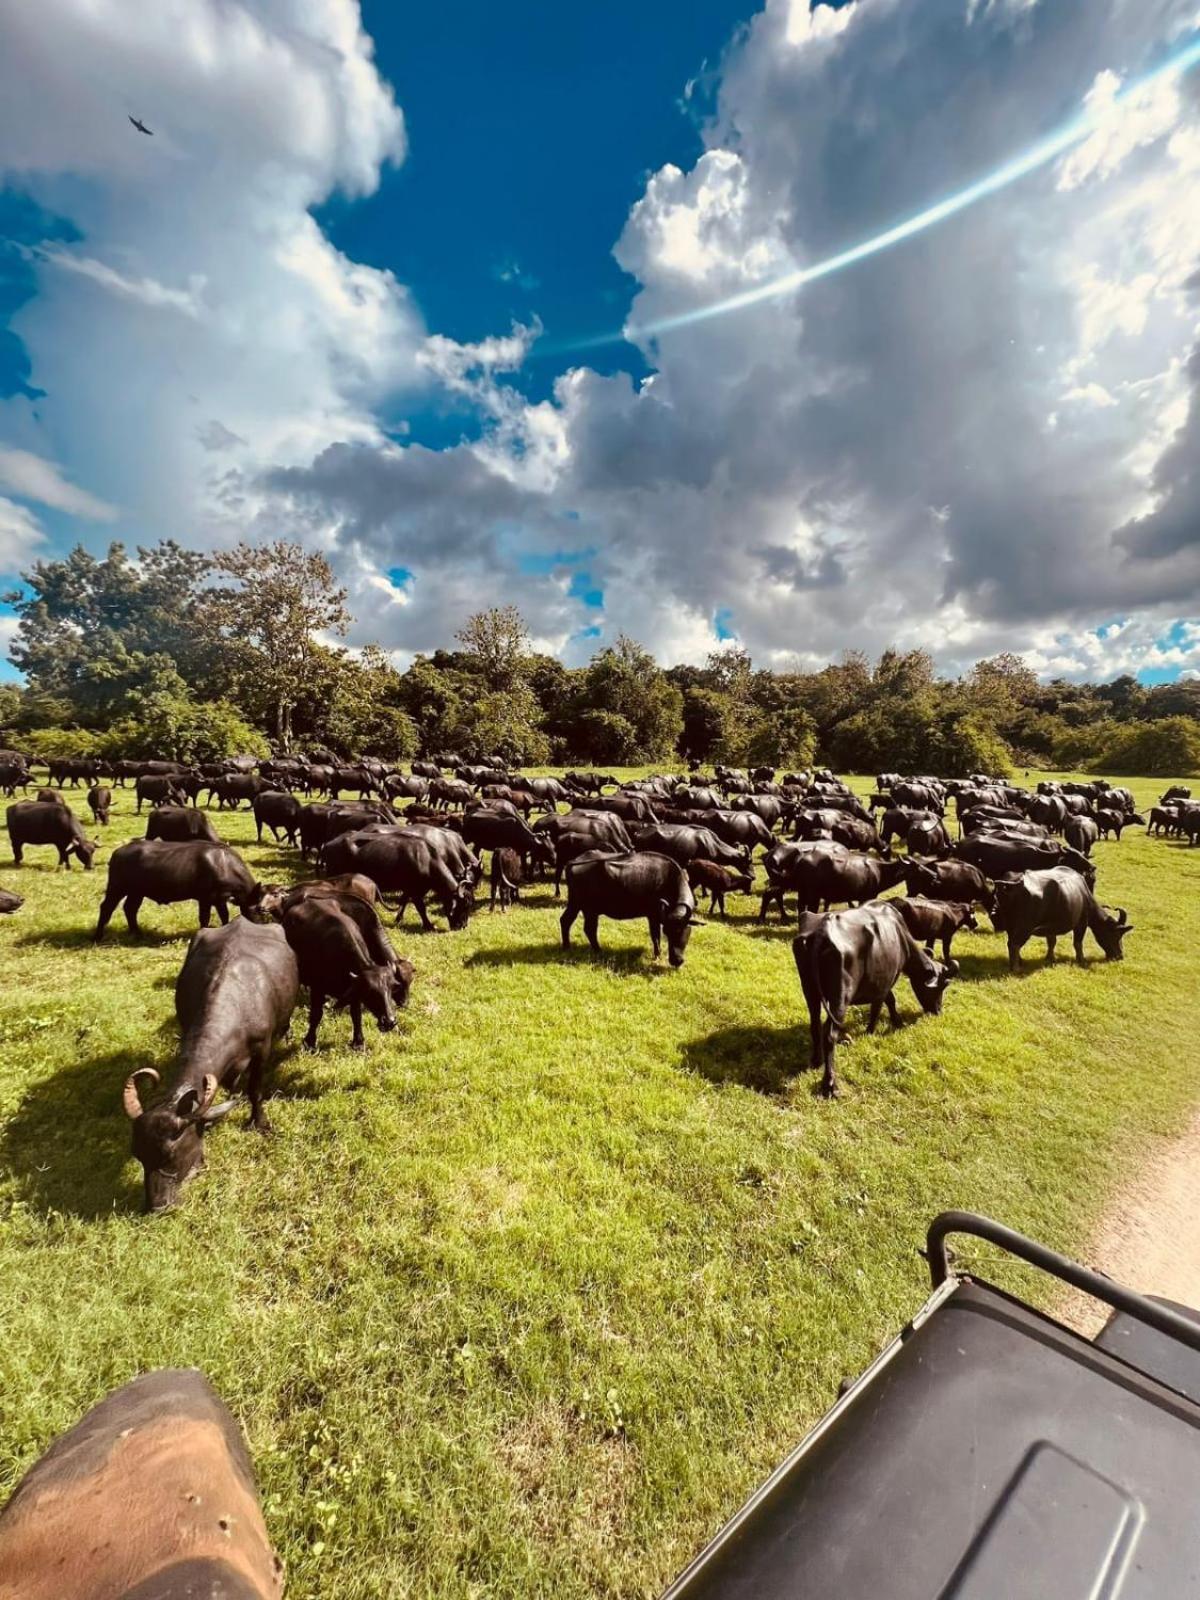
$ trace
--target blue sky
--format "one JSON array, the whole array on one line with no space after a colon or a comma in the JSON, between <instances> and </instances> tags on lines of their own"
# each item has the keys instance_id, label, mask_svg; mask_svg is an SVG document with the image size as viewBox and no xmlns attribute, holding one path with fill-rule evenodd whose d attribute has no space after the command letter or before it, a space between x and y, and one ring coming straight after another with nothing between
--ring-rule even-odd
<instances>
[{"instance_id":1,"label":"blue sky","mask_svg":"<svg viewBox=\"0 0 1200 1600\"><path fill-rule=\"evenodd\" d=\"M928 647L947 671L1013 648L1045 675L1166 677L1200 670L1200 386L1195 285L1200 264L1200 76L1129 90L1196 37L1195 0L844 0L760 0L407 8L374 0L180 0L173 12L110 0L41 0L7 19L0 93L0 576L71 545L174 537L203 548L285 532L329 551L358 617L353 643L377 639L401 662L444 643L479 604L518 603L539 645L575 663L624 629L671 662L738 640L763 664L812 669L850 648ZM974 183L1078 117L1087 134L1000 192L844 272L704 322L695 314L749 296Z\"/></svg>"}]
</instances>

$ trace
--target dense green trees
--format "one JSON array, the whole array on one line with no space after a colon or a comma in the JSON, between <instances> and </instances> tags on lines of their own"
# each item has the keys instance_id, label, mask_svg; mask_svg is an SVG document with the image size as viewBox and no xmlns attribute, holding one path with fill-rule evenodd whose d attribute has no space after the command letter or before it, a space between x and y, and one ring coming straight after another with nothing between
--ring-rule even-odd
<instances>
[{"instance_id":1,"label":"dense green trees","mask_svg":"<svg viewBox=\"0 0 1200 1600\"><path fill-rule=\"evenodd\" d=\"M19 618L10 658L25 676L24 686L0 685L0 729L41 754L167 755L192 760L320 743L343 755L371 751L395 760L444 751L517 763L674 764L682 759L787 768L822 762L850 771L1002 772L1019 765L1172 775L1200 771L1200 681L1146 687L1127 675L1099 685L1040 680L1019 656L1007 653L979 662L961 679L940 679L927 652L887 650L873 663L857 651L810 674L757 669L744 648L729 643L702 664L661 669L647 647L622 635L577 669L536 650L515 606L492 607L466 619L452 648L418 656L402 671L378 645L352 649L338 643L351 624L346 595L323 557L285 539L204 557L168 541L130 553L115 543L101 559L78 547L61 560L37 562L8 600Z\"/></svg>"}]
</instances>

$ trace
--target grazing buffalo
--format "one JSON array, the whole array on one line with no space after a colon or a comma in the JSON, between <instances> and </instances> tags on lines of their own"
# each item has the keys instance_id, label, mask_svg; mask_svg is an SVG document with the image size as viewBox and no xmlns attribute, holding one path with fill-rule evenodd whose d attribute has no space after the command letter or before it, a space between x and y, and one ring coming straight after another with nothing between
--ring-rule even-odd
<instances>
[{"instance_id":1,"label":"grazing buffalo","mask_svg":"<svg viewBox=\"0 0 1200 1600\"><path fill-rule=\"evenodd\" d=\"M837 1094L834 1060L836 1036L846 1037L845 1016L850 1005L869 1005L868 1032L874 1031L884 1004L894 1027L900 1021L893 990L901 975L907 976L924 1013L935 1015L941 1011L946 988L956 972L954 964L940 965L916 942L895 902L875 902L855 909L823 915L804 913L792 949L809 1014L812 1051L810 1066L823 1069L819 1092L828 1098Z\"/></svg>"},{"instance_id":2,"label":"grazing buffalo","mask_svg":"<svg viewBox=\"0 0 1200 1600\"><path fill-rule=\"evenodd\" d=\"M1090 887L1076 871L1062 866L1050 869L1026 871L1014 880L996 882L996 908L991 917L996 929L1006 934L1011 970L1019 971L1021 950L1030 937L1045 937L1047 945L1046 960L1053 960L1057 937L1070 934L1073 938L1077 963L1084 963L1083 944L1089 928L1108 960L1123 960L1122 940L1133 928L1123 908L1114 913L1100 906Z\"/></svg>"},{"instance_id":3,"label":"grazing buffalo","mask_svg":"<svg viewBox=\"0 0 1200 1600\"><path fill-rule=\"evenodd\" d=\"M300 815L303 809L301 802L292 793L276 790L266 790L253 797L252 805L258 842L262 843L263 826L269 827L277 842L282 834L290 845L296 846L300 825Z\"/></svg>"},{"instance_id":4,"label":"grazing buffalo","mask_svg":"<svg viewBox=\"0 0 1200 1600\"><path fill-rule=\"evenodd\" d=\"M970 863L953 859L934 861L910 860L905 865L905 880L908 894L933 900L968 903L981 906L990 913L994 904L994 895L991 885L981 870Z\"/></svg>"},{"instance_id":5,"label":"grazing buffalo","mask_svg":"<svg viewBox=\"0 0 1200 1600\"><path fill-rule=\"evenodd\" d=\"M706 891L710 898L710 908L725 917L726 913L725 900L726 894L735 890L747 894L753 893L753 875L748 871L739 871L734 868L703 859L693 859L687 865L686 869L689 882L694 892Z\"/></svg>"},{"instance_id":6,"label":"grazing buffalo","mask_svg":"<svg viewBox=\"0 0 1200 1600\"><path fill-rule=\"evenodd\" d=\"M692 927L701 925L696 916L694 898L685 870L671 858L657 852L637 851L618 856L593 850L572 863L567 870L567 904L560 919L563 948L569 947L571 927L579 916L583 917L585 934L593 952L599 953L598 924L601 915L617 920L647 919L654 956L660 958L662 934L666 935L670 965L681 967Z\"/></svg>"},{"instance_id":7,"label":"grazing buffalo","mask_svg":"<svg viewBox=\"0 0 1200 1600\"><path fill-rule=\"evenodd\" d=\"M741 849L748 857L757 846L768 852L776 842L769 823L755 810L730 809L697 813L690 820L694 825L706 827L726 844Z\"/></svg>"},{"instance_id":8,"label":"grazing buffalo","mask_svg":"<svg viewBox=\"0 0 1200 1600\"><path fill-rule=\"evenodd\" d=\"M277 1600L283 1591L283 1568L268 1540L248 1453L234 1419L199 1370L157 1370L137 1377L105 1398L53 1444L20 1481L0 1516L0 1592L9 1600L99 1600L104 1597L180 1600L185 1596L239 1600Z\"/></svg>"},{"instance_id":9,"label":"grazing buffalo","mask_svg":"<svg viewBox=\"0 0 1200 1600\"><path fill-rule=\"evenodd\" d=\"M0 915L8 915L15 914L24 903L24 897L12 891L0 889Z\"/></svg>"},{"instance_id":10,"label":"grazing buffalo","mask_svg":"<svg viewBox=\"0 0 1200 1600\"><path fill-rule=\"evenodd\" d=\"M349 1008L352 1022L352 1049L365 1049L362 1021L364 1007L374 1016L381 1032L391 1032L396 1026L395 995L398 979L396 959L374 909L356 896L312 896L293 905L283 914L282 926L285 937L296 954L301 982L310 990L309 1022L303 1045L309 1050L315 1049L326 1002L331 999L338 1009ZM374 921L366 933L362 924L363 913Z\"/></svg>"},{"instance_id":11,"label":"grazing buffalo","mask_svg":"<svg viewBox=\"0 0 1200 1600\"><path fill-rule=\"evenodd\" d=\"M145 838L167 842L182 842L200 840L218 844L222 842L212 822L206 814L194 807L183 805L161 805L152 810L148 817Z\"/></svg>"},{"instance_id":12,"label":"grazing buffalo","mask_svg":"<svg viewBox=\"0 0 1200 1600\"><path fill-rule=\"evenodd\" d=\"M542 806L553 810L558 803L570 803L571 796L566 786L559 780L551 778L532 778L525 781L525 786L538 800Z\"/></svg>"},{"instance_id":13,"label":"grazing buffalo","mask_svg":"<svg viewBox=\"0 0 1200 1600\"><path fill-rule=\"evenodd\" d=\"M506 912L510 905L517 903L524 878L524 869L521 855L517 850L508 848L497 848L492 853L489 909L494 912L498 902L502 912Z\"/></svg>"},{"instance_id":14,"label":"grazing buffalo","mask_svg":"<svg viewBox=\"0 0 1200 1600\"><path fill-rule=\"evenodd\" d=\"M174 990L180 1034L178 1063L169 1088L148 1107L142 1105L137 1084L144 1077L158 1084L158 1072L144 1067L128 1076L122 1103L132 1123L133 1153L143 1167L146 1211L155 1212L174 1206L184 1185L203 1165L202 1133L232 1109L232 1100L215 1106L217 1093L235 1094L244 1083L250 1106L250 1125L265 1134L271 1129L262 1108L265 1072L276 1042L287 1031L298 996L299 979L296 959L279 927L240 918L223 927L200 929L193 938Z\"/></svg>"},{"instance_id":15,"label":"grazing buffalo","mask_svg":"<svg viewBox=\"0 0 1200 1600\"><path fill-rule=\"evenodd\" d=\"M94 785L88 790L87 801L95 822L107 826L110 820L109 815L112 802L112 789L106 786Z\"/></svg>"},{"instance_id":16,"label":"grazing buffalo","mask_svg":"<svg viewBox=\"0 0 1200 1600\"><path fill-rule=\"evenodd\" d=\"M24 763L11 760L0 760L0 791L10 797L15 797L17 787L25 788L30 780L28 770Z\"/></svg>"},{"instance_id":17,"label":"grazing buffalo","mask_svg":"<svg viewBox=\"0 0 1200 1600\"><path fill-rule=\"evenodd\" d=\"M135 781L136 811L140 814L144 801L152 805L169 804L182 805L187 797L178 779L174 776L154 774L138 776Z\"/></svg>"},{"instance_id":18,"label":"grazing buffalo","mask_svg":"<svg viewBox=\"0 0 1200 1600\"><path fill-rule=\"evenodd\" d=\"M910 820L904 835L906 847L910 856L938 857L949 851L950 839L944 824L940 819L929 817L915 817Z\"/></svg>"},{"instance_id":19,"label":"grazing buffalo","mask_svg":"<svg viewBox=\"0 0 1200 1600\"><path fill-rule=\"evenodd\" d=\"M409 902L415 905L425 931L435 931L425 906L425 898L431 894L441 905L451 930L464 928L474 907L474 875L479 863L464 866L462 851L474 862L462 840L448 830L410 826L376 833L364 832L341 835L323 848L322 861L327 874L360 873L371 879L383 894L397 894L402 898L398 917Z\"/></svg>"},{"instance_id":20,"label":"grazing buffalo","mask_svg":"<svg viewBox=\"0 0 1200 1600\"><path fill-rule=\"evenodd\" d=\"M249 868L236 851L227 846L204 841L170 842L143 839L130 841L114 851L109 864L107 887L101 904L94 939L99 942L117 906L122 903L130 932L140 934L137 913L146 898L160 905L197 900L200 927L207 927L214 909L223 925L229 921L228 904L232 900L244 913L255 910L259 892Z\"/></svg>"},{"instance_id":21,"label":"grazing buffalo","mask_svg":"<svg viewBox=\"0 0 1200 1600\"><path fill-rule=\"evenodd\" d=\"M64 805L21 800L6 809L6 819L15 865L22 865L24 849L28 846L51 845L58 850L60 866L69 870L72 856L78 857L86 871L91 870L98 842L88 840L79 819Z\"/></svg>"},{"instance_id":22,"label":"grazing buffalo","mask_svg":"<svg viewBox=\"0 0 1200 1600\"><path fill-rule=\"evenodd\" d=\"M909 931L918 942L923 942L927 951L932 953L934 941L941 940L943 960L948 964L951 959L951 945L955 934L961 930L977 931L978 927L971 904L927 899L920 897L897 897L888 903L898 908Z\"/></svg>"},{"instance_id":23,"label":"grazing buffalo","mask_svg":"<svg viewBox=\"0 0 1200 1600\"><path fill-rule=\"evenodd\" d=\"M1094 886L1096 867L1077 850L1048 841L1024 840L978 835L958 841L951 847L953 855L974 865L992 879L1029 870L1041 870L1063 865L1073 868Z\"/></svg>"},{"instance_id":24,"label":"grazing buffalo","mask_svg":"<svg viewBox=\"0 0 1200 1600\"><path fill-rule=\"evenodd\" d=\"M1063 825L1063 837L1067 845L1086 857L1090 856L1093 847L1100 837L1100 830L1097 822L1093 817L1085 815L1070 815Z\"/></svg>"}]
</instances>

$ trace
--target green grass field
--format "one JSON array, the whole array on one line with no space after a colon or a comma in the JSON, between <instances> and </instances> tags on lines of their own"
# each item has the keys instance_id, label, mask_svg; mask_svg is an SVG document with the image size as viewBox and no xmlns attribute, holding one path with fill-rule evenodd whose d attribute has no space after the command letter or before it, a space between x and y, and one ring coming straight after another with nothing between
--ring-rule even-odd
<instances>
[{"instance_id":1,"label":"green grass field","mask_svg":"<svg viewBox=\"0 0 1200 1600\"><path fill-rule=\"evenodd\" d=\"M855 1042L839 1052L840 1101L816 1099L788 927L757 925L748 897L694 934L681 972L651 961L644 925L601 923L606 958L560 953L556 905L547 886L506 917L481 909L463 933L420 936L411 913L393 938L419 971L401 1030L352 1054L347 1017L331 1015L315 1056L298 1051L299 1025L276 1068L271 1140L244 1130L240 1110L209 1137L207 1166L175 1214L146 1220L120 1090L134 1066L170 1064L174 1040L172 986L194 924L194 907L144 909L145 938L131 943L119 914L103 947L89 943L110 848L143 830L122 790L95 873L56 873L45 849L0 875L27 903L0 933L0 1494L92 1402L139 1371L170 1363L203 1367L244 1425L292 1596L654 1595L917 1306L927 1287L918 1250L928 1217L948 1205L981 1209L1071 1250L1153 1136L1175 1132L1200 1094L1195 1038L1200 852L1135 831L1097 848L1100 898L1127 907L1135 925L1123 965L1059 963L1010 977L1001 936L983 932L955 944L963 969L939 1019L921 1019L906 983L898 991L906 1027ZM256 845L244 810L217 823L263 879L303 876L292 852ZM1145 806L1165 784L1131 784Z\"/></svg>"}]
</instances>

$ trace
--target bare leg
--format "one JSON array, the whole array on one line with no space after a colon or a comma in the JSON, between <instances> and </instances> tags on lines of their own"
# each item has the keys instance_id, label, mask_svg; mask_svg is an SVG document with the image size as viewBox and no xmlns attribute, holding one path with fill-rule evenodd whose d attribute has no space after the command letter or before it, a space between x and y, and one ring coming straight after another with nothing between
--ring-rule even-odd
<instances>
[{"instance_id":1,"label":"bare leg","mask_svg":"<svg viewBox=\"0 0 1200 1600\"><path fill-rule=\"evenodd\" d=\"M145 897L136 895L130 895L125 898L124 912L130 932L140 936L140 928L138 922L138 913Z\"/></svg>"},{"instance_id":2,"label":"bare leg","mask_svg":"<svg viewBox=\"0 0 1200 1600\"><path fill-rule=\"evenodd\" d=\"M563 948L568 948L570 943L570 931L579 914L578 907L573 907L569 901L560 918L560 929Z\"/></svg>"},{"instance_id":3,"label":"bare leg","mask_svg":"<svg viewBox=\"0 0 1200 1600\"><path fill-rule=\"evenodd\" d=\"M325 1003L325 994L319 991L313 990L310 995L310 1002L308 1028L303 1041L303 1045L306 1050L312 1051L316 1049L318 1029L323 1016Z\"/></svg>"},{"instance_id":4,"label":"bare leg","mask_svg":"<svg viewBox=\"0 0 1200 1600\"><path fill-rule=\"evenodd\" d=\"M365 1042L362 1024L362 1007L360 1002L352 1001L349 1006L352 1023L352 1035L351 1048L357 1051L365 1050Z\"/></svg>"},{"instance_id":5,"label":"bare leg","mask_svg":"<svg viewBox=\"0 0 1200 1600\"><path fill-rule=\"evenodd\" d=\"M598 913L590 913L584 912L584 923L585 935L593 952L598 954L602 951L598 938Z\"/></svg>"}]
</instances>

